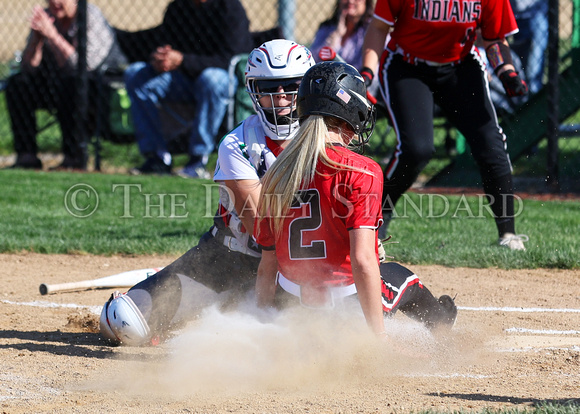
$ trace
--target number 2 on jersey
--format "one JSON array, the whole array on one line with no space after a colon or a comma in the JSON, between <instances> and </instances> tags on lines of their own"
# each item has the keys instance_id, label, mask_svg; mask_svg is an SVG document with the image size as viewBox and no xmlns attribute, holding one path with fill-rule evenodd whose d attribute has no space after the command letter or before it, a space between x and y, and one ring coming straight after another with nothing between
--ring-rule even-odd
<instances>
[{"instance_id":1,"label":"number 2 on jersey","mask_svg":"<svg viewBox=\"0 0 580 414\"><path fill-rule=\"evenodd\" d=\"M305 245L302 239L305 232L316 230L321 226L322 222L320 202L320 196L317 189L298 190L295 196L292 204L291 209L299 209L303 212L301 217L294 218L289 225L289 251L290 259L317 259L326 257L326 244L324 240L313 241L309 244Z\"/></svg>"}]
</instances>

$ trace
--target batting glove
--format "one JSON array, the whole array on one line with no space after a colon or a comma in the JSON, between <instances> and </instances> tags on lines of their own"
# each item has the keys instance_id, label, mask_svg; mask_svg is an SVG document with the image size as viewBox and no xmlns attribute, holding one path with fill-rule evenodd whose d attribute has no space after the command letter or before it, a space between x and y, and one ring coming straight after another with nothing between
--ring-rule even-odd
<instances>
[{"instance_id":1,"label":"batting glove","mask_svg":"<svg viewBox=\"0 0 580 414\"><path fill-rule=\"evenodd\" d=\"M325 46L321 48L319 52L319 56L320 60L325 61L333 61L336 59L337 55L336 51L332 48L328 46Z\"/></svg>"},{"instance_id":2,"label":"batting glove","mask_svg":"<svg viewBox=\"0 0 580 414\"><path fill-rule=\"evenodd\" d=\"M365 82L366 87L369 88L371 84L374 77L374 75L373 70L367 67L363 67L360 72Z\"/></svg>"},{"instance_id":3,"label":"batting glove","mask_svg":"<svg viewBox=\"0 0 580 414\"><path fill-rule=\"evenodd\" d=\"M498 76L506 92L509 97L522 96L526 95L528 92L528 87L526 83L518 74L518 73L511 69L510 69L503 72Z\"/></svg>"}]
</instances>

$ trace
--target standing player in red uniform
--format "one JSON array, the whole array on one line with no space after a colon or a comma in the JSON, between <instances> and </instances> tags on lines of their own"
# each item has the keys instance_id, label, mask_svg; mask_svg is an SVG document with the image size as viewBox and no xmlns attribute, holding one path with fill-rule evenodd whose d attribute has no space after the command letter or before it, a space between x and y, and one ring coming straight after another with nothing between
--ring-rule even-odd
<instances>
[{"instance_id":1,"label":"standing player in red uniform","mask_svg":"<svg viewBox=\"0 0 580 414\"><path fill-rule=\"evenodd\" d=\"M367 102L365 82L355 68L343 62L323 62L307 70L298 92L297 109L301 125L299 132L263 177L258 217L254 232L262 251L256 284L256 295L259 307L275 306L277 295L286 295L305 306L316 308L331 308L342 298L357 294L368 325L378 336L385 333L384 312L392 314L398 309L430 327L454 325L457 311L452 299L444 294L438 301L411 271L395 263L378 263L377 230L382 221L381 212L382 170L374 161L353 152L346 147L354 142L364 146L374 127L374 108Z\"/></svg>"},{"instance_id":2,"label":"standing player in red uniform","mask_svg":"<svg viewBox=\"0 0 580 414\"><path fill-rule=\"evenodd\" d=\"M398 140L396 150L384 171L383 213L388 223L397 201L412 184L434 154L433 133L433 104L437 103L451 123L465 136L480 170L484 189L494 215L499 234L499 244L514 250L525 250L523 243L528 236L515 234L513 189L510 160L506 148L506 138L499 125L490 96L484 64L474 45L476 29L480 29L487 56L491 66L500 79L508 96L518 96L527 94L527 86L514 69L506 36L516 33L518 29L508 0L378 0L373 18L366 34L363 49L363 68L361 73L369 83L374 75L372 69L380 63L380 85ZM384 51L385 38L392 28L391 39Z\"/></svg>"}]
</instances>

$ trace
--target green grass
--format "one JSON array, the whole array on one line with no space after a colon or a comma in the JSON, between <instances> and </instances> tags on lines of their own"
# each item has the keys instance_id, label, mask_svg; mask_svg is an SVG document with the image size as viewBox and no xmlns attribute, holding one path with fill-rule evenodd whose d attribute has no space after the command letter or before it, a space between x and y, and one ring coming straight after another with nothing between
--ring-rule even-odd
<instances>
[{"instance_id":1,"label":"green grass","mask_svg":"<svg viewBox=\"0 0 580 414\"><path fill-rule=\"evenodd\" d=\"M478 411L469 411L465 410L457 411L447 411L446 414L528 414L580 414L580 407L578 404L578 399L566 402L565 401L554 403L546 403L540 402L528 408L523 409L519 408L507 408L495 409L489 408ZM443 412L439 410L428 410L424 411L420 411L419 414L433 414Z\"/></svg>"},{"instance_id":2,"label":"green grass","mask_svg":"<svg viewBox=\"0 0 580 414\"><path fill-rule=\"evenodd\" d=\"M394 256L395 260L415 264L439 264L454 267L464 266L468 267L533 268L580 268L580 261L576 253L580 247L580 240L577 236L577 232L580 227L580 202L569 202L522 200L516 206L516 212L521 208L521 212L516 219L517 232L527 234L530 238L525 252L516 252L496 246L498 236L494 222L486 208L482 197L445 196L407 193L396 206L397 216L392 221L388 232L393 235L392 241L399 242L386 247L387 254ZM429 203L431 199L433 203L433 208Z\"/></svg>"},{"instance_id":3,"label":"green grass","mask_svg":"<svg viewBox=\"0 0 580 414\"><path fill-rule=\"evenodd\" d=\"M135 177L120 175L49 173L4 170L0 172L0 179L3 183L3 193L0 202L0 221L3 227L0 236L0 252L33 251L43 253L142 254L165 253L181 253L195 245L201 234L209 228L217 201L217 191L208 189L206 207L206 189L204 185L212 182L187 180L176 177ZM93 188L98 196L98 206L93 214L88 214L96 204L96 197Z\"/></svg>"},{"instance_id":4,"label":"green grass","mask_svg":"<svg viewBox=\"0 0 580 414\"><path fill-rule=\"evenodd\" d=\"M133 254L181 254L196 244L202 234L210 227L217 203L217 189L208 181L187 180L176 177L159 177L100 174L50 173L11 170L2 170L0 174L3 192L0 201L0 221L2 225L0 236L0 252L30 251L48 253ZM553 202L523 200L521 213L517 220L518 231L530 235L527 252L514 252L496 246L497 238L494 222L485 208L481 209L479 197L444 196L408 193L396 206L398 217L394 218L389 229L396 244L387 245L387 251L396 261L413 264L437 264L449 266L519 268L579 268L580 239L577 234L580 224L580 202L565 201ZM95 205L97 193L99 204L93 214L89 214Z\"/></svg>"},{"instance_id":5,"label":"green grass","mask_svg":"<svg viewBox=\"0 0 580 414\"><path fill-rule=\"evenodd\" d=\"M214 195L206 215L205 190L201 182L184 180L173 177L133 177L122 175L36 173L19 171L0 171L4 191L0 203L0 222L3 228L0 234L0 252L29 251L49 253L138 254L164 253L179 254L190 248L209 227L217 199ZM411 207L407 216L394 219L389 230L397 244L388 245L387 250L397 261L414 264L439 264L449 266L520 268L579 268L579 260L574 253L579 250L579 239L574 232L580 227L580 204L576 202L544 202L524 200L522 214L517 219L517 230L530 236L527 252L512 252L496 247L497 236L494 223L489 215L479 215L478 198L468 198L470 206L453 213L464 200L456 197L434 198L434 211L441 211L446 205L450 210L440 217L430 217L426 206L418 214ZM80 183L88 184L98 192L100 203L96 213L85 219L75 218L64 207L65 192L72 186ZM102 142L103 167L124 168L139 165L143 160L136 145L124 145ZM385 119L381 119L371 140L371 150L367 154L382 163L395 148L395 134L388 126ZM564 175L578 176L580 138L560 139L560 170ZM545 173L546 145L545 140L538 147L537 154L524 157L514 163L516 174L522 176L541 176ZM152 203L157 203L161 194L169 194L164 198L168 209L170 194L187 194L185 210L187 218L180 217L183 210L170 219L167 212L153 209L148 217L146 209L146 197L151 197ZM445 129L438 126L435 130L436 154L422 173L430 178L450 161L444 149ZM12 153L11 132L5 109L5 100L0 98L0 156ZM55 124L38 137L40 151L59 153L60 149L60 132ZM132 218L123 217L122 189L112 190L115 184L141 184L141 192L134 191L130 197ZM416 205L428 196L408 193L405 199ZM184 165L187 156L176 156L174 162L176 166ZM48 115L40 111L39 124L47 123ZM215 153L210 159L210 168L215 165ZM476 217L469 217L466 210L474 212Z\"/></svg>"}]
</instances>

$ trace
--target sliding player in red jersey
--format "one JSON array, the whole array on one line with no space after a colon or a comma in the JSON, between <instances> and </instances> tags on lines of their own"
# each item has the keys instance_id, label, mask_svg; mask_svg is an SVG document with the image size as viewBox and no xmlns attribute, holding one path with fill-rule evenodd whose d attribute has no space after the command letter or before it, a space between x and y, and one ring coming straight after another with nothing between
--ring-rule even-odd
<instances>
[{"instance_id":1,"label":"sliding player in red jersey","mask_svg":"<svg viewBox=\"0 0 580 414\"><path fill-rule=\"evenodd\" d=\"M282 299L312 308L334 308L336 304L357 297L369 327L378 336L385 334L384 315L392 315L398 310L432 328L453 326L457 312L453 299L446 295L436 299L413 272L395 263L378 263L377 230L381 222L382 171L377 163L346 148L353 143L365 145L374 127L374 108L367 102L365 82L355 68L343 62L324 62L316 65L306 72L298 92L297 109L301 126L296 136L280 155L264 176L254 235L263 250L256 283L257 304L262 307L275 306Z\"/></svg>"}]
</instances>

